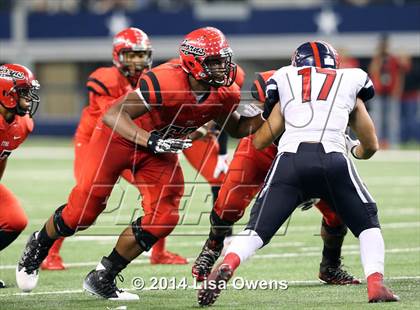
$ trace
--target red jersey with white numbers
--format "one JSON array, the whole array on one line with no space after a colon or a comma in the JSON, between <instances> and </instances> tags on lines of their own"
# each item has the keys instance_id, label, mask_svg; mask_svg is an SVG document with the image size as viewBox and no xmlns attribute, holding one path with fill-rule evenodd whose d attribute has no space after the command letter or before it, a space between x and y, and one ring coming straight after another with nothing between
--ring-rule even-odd
<instances>
[{"instance_id":1,"label":"red jersey with white numbers","mask_svg":"<svg viewBox=\"0 0 420 310\"><path fill-rule=\"evenodd\" d=\"M20 144L22 144L29 134L33 130L34 124L32 119L28 116L20 116L16 115L14 121L10 124L5 121L4 117L0 115L0 160L6 159L12 152L14 150L18 148Z\"/></svg>"}]
</instances>

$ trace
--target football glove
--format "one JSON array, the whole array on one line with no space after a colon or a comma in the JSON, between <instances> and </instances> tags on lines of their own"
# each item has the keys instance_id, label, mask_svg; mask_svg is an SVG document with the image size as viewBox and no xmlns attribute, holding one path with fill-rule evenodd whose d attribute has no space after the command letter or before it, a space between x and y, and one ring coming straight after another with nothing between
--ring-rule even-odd
<instances>
[{"instance_id":1,"label":"football glove","mask_svg":"<svg viewBox=\"0 0 420 310\"><path fill-rule=\"evenodd\" d=\"M225 173L228 171L228 167L229 167L227 162L228 154L223 154L225 155L218 155L217 163L215 169L213 173L213 177L216 178L218 178L222 172Z\"/></svg>"},{"instance_id":2,"label":"football glove","mask_svg":"<svg viewBox=\"0 0 420 310\"><path fill-rule=\"evenodd\" d=\"M348 135L346 133L345 138L345 139L347 151L351 153L354 158L359 159L360 159L354 152L356 147L360 144L360 141L358 139L354 140Z\"/></svg>"},{"instance_id":3,"label":"football glove","mask_svg":"<svg viewBox=\"0 0 420 310\"><path fill-rule=\"evenodd\" d=\"M188 148L192 146L192 141L189 139L176 139L172 138L164 139L160 138L157 134L152 133L149 138L147 144L147 148L156 154L161 153L179 153L183 150Z\"/></svg>"}]
</instances>

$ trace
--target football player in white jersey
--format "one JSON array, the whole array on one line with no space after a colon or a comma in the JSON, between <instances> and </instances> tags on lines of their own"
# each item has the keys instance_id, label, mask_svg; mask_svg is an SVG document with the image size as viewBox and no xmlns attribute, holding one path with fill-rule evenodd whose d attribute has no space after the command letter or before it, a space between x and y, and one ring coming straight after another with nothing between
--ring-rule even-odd
<instances>
[{"instance_id":1,"label":"football player in white jersey","mask_svg":"<svg viewBox=\"0 0 420 310\"><path fill-rule=\"evenodd\" d=\"M261 149L266 147L282 134L278 146L278 154L273 163L251 212L251 216L246 229L235 238L227 250L224 260L209 276L198 294L199 305L212 305L228 280L232 277L234 270L257 250L266 245L299 204L310 198L319 197L332 206L360 243L360 253L367 284L369 302L398 301L399 297L395 295L383 284L384 264L384 245L377 213L376 203L361 180L352 162L347 156L347 148L356 159L370 159L378 149L378 143L373 123L363 103L374 96L373 85L366 72L360 69L339 69L339 60L337 52L330 44L319 42L305 42L299 46L292 57L292 64L280 69L268 80L266 90L267 103L275 105L268 119L256 133L253 143L256 148ZM360 141L353 141L344 134L348 123Z\"/></svg>"}]
</instances>

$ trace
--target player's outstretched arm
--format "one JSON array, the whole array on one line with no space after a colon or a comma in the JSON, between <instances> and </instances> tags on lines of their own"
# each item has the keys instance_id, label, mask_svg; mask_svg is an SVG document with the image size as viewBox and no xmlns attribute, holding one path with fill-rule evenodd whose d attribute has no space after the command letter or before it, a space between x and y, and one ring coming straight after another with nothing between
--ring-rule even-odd
<instances>
[{"instance_id":1,"label":"player's outstretched arm","mask_svg":"<svg viewBox=\"0 0 420 310\"><path fill-rule=\"evenodd\" d=\"M215 120L222 128L228 132L230 136L237 138L242 138L254 133L264 122L264 121L260 114L252 117L247 117L239 114L239 113L235 111L227 117L221 116Z\"/></svg>"},{"instance_id":2,"label":"player's outstretched arm","mask_svg":"<svg viewBox=\"0 0 420 310\"><path fill-rule=\"evenodd\" d=\"M359 97L357 99L355 107L350 115L350 119L349 122L350 126L357 136L361 143L352 150L352 155L358 159L368 159L374 155L379 148L378 140L376 134L374 124L367 111L364 103Z\"/></svg>"},{"instance_id":3,"label":"player's outstretched arm","mask_svg":"<svg viewBox=\"0 0 420 310\"><path fill-rule=\"evenodd\" d=\"M261 150L268 146L283 133L285 128L284 125L284 118L281 112L280 104L276 104L273 109L269 117L265 123L258 129L254 136L253 143L256 148Z\"/></svg>"},{"instance_id":4,"label":"player's outstretched arm","mask_svg":"<svg viewBox=\"0 0 420 310\"><path fill-rule=\"evenodd\" d=\"M104 114L103 119L104 124L111 128L127 140L145 147L147 147L147 143L150 137L150 133L137 126L132 120L150 111L150 105L145 101L140 92L132 92L123 98L120 102L115 104Z\"/></svg>"}]
</instances>

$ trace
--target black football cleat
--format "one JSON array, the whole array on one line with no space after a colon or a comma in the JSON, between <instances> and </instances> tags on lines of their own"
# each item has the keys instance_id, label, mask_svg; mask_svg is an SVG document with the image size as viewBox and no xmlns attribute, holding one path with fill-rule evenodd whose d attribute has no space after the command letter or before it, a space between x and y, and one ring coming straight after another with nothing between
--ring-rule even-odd
<instances>
[{"instance_id":1,"label":"black football cleat","mask_svg":"<svg viewBox=\"0 0 420 310\"><path fill-rule=\"evenodd\" d=\"M233 275L233 271L228 264L222 264L214 270L207 278L198 292L198 304L201 306L211 306L216 300L220 295L222 290L225 290L227 287L227 283Z\"/></svg>"},{"instance_id":2,"label":"black football cleat","mask_svg":"<svg viewBox=\"0 0 420 310\"><path fill-rule=\"evenodd\" d=\"M215 242L208 239L202 249L199 255L195 261L192 267L192 275L197 281L201 281L205 280L210 273L215 263L220 256L223 248L223 243L217 245Z\"/></svg>"},{"instance_id":3,"label":"black football cleat","mask_svg":"<svg viewBox=\"0 0 420 310\"><path fill-rule=\"evenodd\" d=\"M48 254L49 248L41 245L37 238L38 232L34 232L30 237L26 245L23 253L18 263L16 270L16 281L18 286L21 290L25 292L29 292L33 290L36 286L38 281L39 275L39 268L42 262Z\"/></svg>"},{"instance_id":4,"label":"black football cleat","mask_svg":"<svg viewBox=\"0 0 420 310\"><path fill-rule=\"evenodd\" d=\"M0 279L0 288L6 288L6 286L4 281Z\"/></svg>"},{"instance_id":5,"label":"black football cleat","mask_svg":"<svg viewBox=\"0 0 420 310\"><path fill-rule=\"evenodd\" d=\"M323 283L327 284L340 285L350 285L348 284L354 285L361 284L360 280L356 278L345 270L342 265L340 265L336 267L330 266L321 266L319 274L319 280Z\"/></svg>"},{"instance_id":6,"label":"black football cleat","mask_svg":"<svg viewBox=\"0 0 420 310\"><path fill-rule=\"evenodd\" d=\"M103 258L96 268L95 270L90 271L84 280L83 285L84 290L85 290L91 294L100 297L110 300L127 301L136 300L140 299L138 295L123 291L117 288L116 283L116 277L117 275L110 270L111 263L109 261L105 256Z\"/></svg>"}]
</instances>

